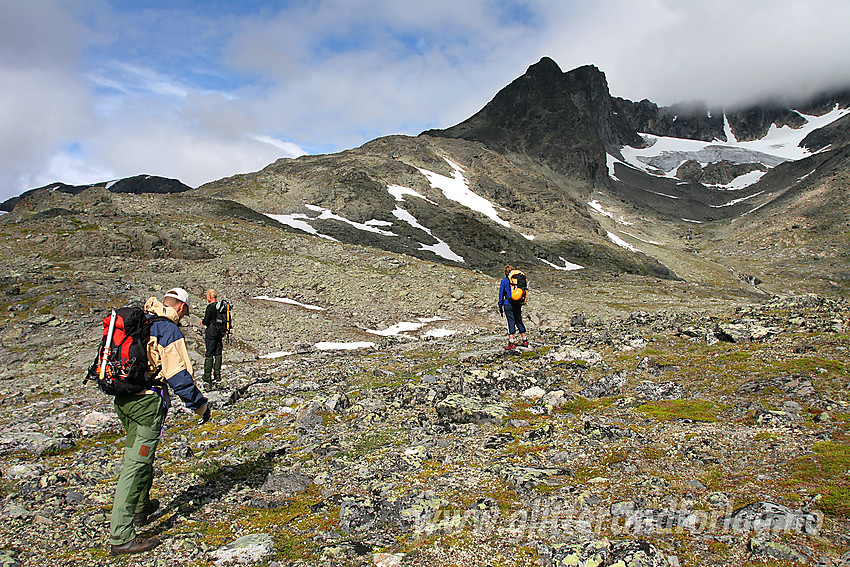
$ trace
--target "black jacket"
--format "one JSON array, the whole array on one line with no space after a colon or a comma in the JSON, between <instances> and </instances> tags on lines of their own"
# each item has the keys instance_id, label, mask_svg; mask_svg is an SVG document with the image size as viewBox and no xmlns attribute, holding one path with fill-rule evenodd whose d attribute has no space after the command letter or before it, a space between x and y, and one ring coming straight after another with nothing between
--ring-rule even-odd
<instances>
[{"instance_id":1,"label":"black jacket","mask_svg":"<svg viewBox=\"0 0 850 567\"><path fill-rule=\"evenodd\" d=\"M205 333L205 337L210 338L217 338L223 336L225 323L222 314L219 312L218 307L221 303L209 303L206 308L202 323L206 328Z\"/></svg>"}]
</instances>

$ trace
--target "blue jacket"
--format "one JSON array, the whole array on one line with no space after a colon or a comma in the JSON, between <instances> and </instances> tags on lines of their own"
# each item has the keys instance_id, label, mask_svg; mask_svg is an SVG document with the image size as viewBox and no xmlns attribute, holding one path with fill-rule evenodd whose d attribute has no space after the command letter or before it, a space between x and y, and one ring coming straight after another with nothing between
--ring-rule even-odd
<instances>
[{"instance_id":1,"label":"blue jacket","mask_svg":"<svg viewBox=\"0 0 850 567\"><path fill-rule=\"evenodd\" d=\"M511 292L509 279L506 277L501 280L499 292L498 306L502 307L510 301Z\"/></svg>"}]
</instances>

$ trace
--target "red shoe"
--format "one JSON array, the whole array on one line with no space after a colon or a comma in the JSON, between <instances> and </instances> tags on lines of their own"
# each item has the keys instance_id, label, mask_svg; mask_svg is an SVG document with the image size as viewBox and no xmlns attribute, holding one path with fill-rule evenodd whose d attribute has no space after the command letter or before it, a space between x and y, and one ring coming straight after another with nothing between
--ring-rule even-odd
<instances>
[{"instance_id":1,"label":"red shoe","mask_svg":"<svg viewBox=\"0 0 850 567\"><path fill-rule=\"evenodd\" d=\"M516 348L516 346L513 342L509 343L503 348L506 350L511 350Z\"/></svg>"},{"instance_id":2,"label":"red shoe","mask_svg":"<svg viewBox=\"0 0 850 567\"><path fill-rule=\"evenodd\" d=\"M520 346L524 347L528 347L529 344L527 340L524 340L521 344Z\"/></svg>"}]
</instances>

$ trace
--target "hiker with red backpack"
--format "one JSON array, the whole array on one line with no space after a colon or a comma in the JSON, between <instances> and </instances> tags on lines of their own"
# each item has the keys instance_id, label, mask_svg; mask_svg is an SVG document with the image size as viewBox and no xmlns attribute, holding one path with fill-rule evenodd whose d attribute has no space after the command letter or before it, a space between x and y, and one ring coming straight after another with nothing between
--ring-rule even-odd
<instances>
[{"instance_id":1,"label":"hiker with red backpack","mask_svg":"<svg viewBox=\"0 0 850 567\"><path fill-rule=\"evenodd\" d=\"M177 324L189 313L189 295L183 288L174 288L167 292L161 302L152 297L146 301L143 312L139 307L126 307L115 310L104 321L103 343L86 379L94 380L105 393L113 395L116 412L126 432L125 450L121 473L116 488L110 524L110 552L114 555L145 552L162 543L158 538L136 537L135 527L147 524L150 516L159 508L158 500L149 498L153 475L153 462L170 402L169 387L183 400L187 408L199 415L205 424L210 418L210 409L206 399L193 380L193 371L184 337Z\"/></svg>"},{"instance_id":2,"label":"hiker with red backpack","mask_svg":"<svg viewBox=\"0 0 850 567\"><path fill-rule=\"evenodd\" d=\"M522 340L520 346L527 347L528 343L525 326L522 319L522 306L526 303L527 293L527 279L524 273L510 265L506 265L504 271L505 275L500 284L498 305L500 314L506 318L509 332L509 342L504 348L508 350L516 349L515 333L518 329Z\"/></svg>"}]
</instances>

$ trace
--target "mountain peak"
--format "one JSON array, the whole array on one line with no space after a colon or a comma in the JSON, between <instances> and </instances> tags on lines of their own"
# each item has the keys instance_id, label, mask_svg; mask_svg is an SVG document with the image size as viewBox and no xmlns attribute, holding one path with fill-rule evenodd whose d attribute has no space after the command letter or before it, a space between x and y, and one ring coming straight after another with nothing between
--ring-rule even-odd
<instances>
[{"instance_id":1,"label":"mountain peak","mask_svg":"<svg viewBox=\"0 0 850 567\"><path fill-rule=\"evenodd\" d=\"M546 76L555 74L559 75L563 73L560 67L553 59L544 56L536 63L527 68L526 75Z\"/></svg>"},{"instance_id":2,"label":"mountain peak","mask_svg":"<svg viewBox=\"0 0 850 567\"><path fill-rule=\"evenodd\" d=\"M427 135L478 141L497 151L523 153L536 157L560 173L595 179L605 174L597 164L603 162L606 148L613 152L625 145L641 145L642 141L637 134L614 109L605 74L593 65L586 65L564 73L552 58L544 57L501 91L480 111L469 119L448 129L427 131Z\"/></svg>"}]
</instances>

